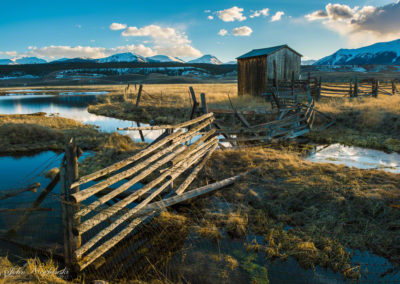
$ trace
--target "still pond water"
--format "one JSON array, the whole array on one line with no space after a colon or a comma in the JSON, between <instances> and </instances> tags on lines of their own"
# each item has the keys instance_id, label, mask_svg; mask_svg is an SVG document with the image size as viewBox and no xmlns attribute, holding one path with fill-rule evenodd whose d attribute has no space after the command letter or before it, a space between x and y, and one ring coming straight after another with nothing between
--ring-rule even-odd
<instances>
[{"instance_id":1,"label":"still pond water","mask_svg":"<svg viewBox=\"0 0 400 284\"><path fill-rule=\"evenodd\" d=\"M70 92L65 92L58 95L38 95L30 93L27 94L15 93L8 95L0 96L0 114L26 114L40 112L44 112L49 115L53 114L79 121L85 124L95 125L100 131L109 132L116 132L118 127L129 127L136 126L136 123L129 121L92 114L87 111L88 105L96 100L97 96L106 94L106 92L80 92L76 93ZM161 134L161 131L144 131L145 141L150 143ZM141 140L138 131L117 131L120 133L129 136L136 141ZM147 126L145 123L141 126Z\"/></svg>"}]
</instances>

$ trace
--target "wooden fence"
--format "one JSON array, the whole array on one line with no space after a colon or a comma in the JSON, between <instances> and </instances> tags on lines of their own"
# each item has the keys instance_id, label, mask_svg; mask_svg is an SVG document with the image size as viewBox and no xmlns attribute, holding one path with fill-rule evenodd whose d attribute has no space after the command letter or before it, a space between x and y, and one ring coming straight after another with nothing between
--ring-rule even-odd
<instances>
[{"instance_id":1,"label":"wooden fence","mask_svg":"<svg viewBox=\"0 0 400 284\"><path fill-rule=\"evenodd\" d=\"M70 264L81 271L111 249L146 219L152 217L159 206L151 202L158 196L164 196L163 204L166 206L207 192L211 189L198 189L180 197L195 178L218 145L218 140L215 136L216 131L209 128L214 119L213 114L209 113L190 121L176 125L171 125L125 128L123 130L142 130L165 129L170 133L134 156L72 182L68 182L75 172L76 166L76 159L72 158L73 165L69 166L67 162L63 169L67 173L62 175L67 177L64 190L70 198L66 201L69 205L67 209L66 227L66 254L69 258ZM94 229L101 224L105 226L86 242L81 244L81 236ZM129 190L132 186L142 181L158 171L154 178L140 189L135 191ZM90 198L103 191L103 196L88 204L82 206L82 202ZM185 173L189 168L193 168L186 176L183 182L179 185L175 185L174 181ZM120 197L125 193L123 197L113 205L107 207L107 203L115 198ZM82 190L78 188L92 181L99 181ZM123 184L114 189L110 188L113 184L126 180ZM183 128L191 126L190 130L184 132ZM193 139L197 139L193 144L187 143ZM145 216L138 217L146 212ZM142 202L135 203L138 199ZM66 160L71 161L67 156Z\"/></svg>"},{"instance_id":2,"label":"wooden fence","mask_svg":"<svg viewBox=\"0 0 400 284\"><path fill-rule=\"evenodd\" d=\"M340 95L353 97L364 96L371 96L376 97L379 95L395 95L399 92L397 86L400 80L382 81L374 78L364 79L361 80L357 78L351 79L347 82L343 83L326 83L322 84L321 91L322 95L329 96Z\"/></svg>"}]
</instances>

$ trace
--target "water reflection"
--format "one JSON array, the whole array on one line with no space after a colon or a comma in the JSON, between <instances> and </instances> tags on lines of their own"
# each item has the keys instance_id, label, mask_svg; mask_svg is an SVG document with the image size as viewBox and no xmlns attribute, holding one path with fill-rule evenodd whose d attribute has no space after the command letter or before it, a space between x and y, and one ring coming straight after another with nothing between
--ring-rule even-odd
<instances>
[{"instance_id":1,"label":"water reflection","mask_svg":"<svg viewBox=\"0 0 400 284\"><path fill-rule=\"evenodd\" d=\"M26 114L40 112L45 112L48 114L55 114L64 117L73 119L81 122L87 124L95 125L100 131L109 132L115 132L118 127L129 127L136 126L135 122L102 116L89 113L87 110L88 105L94 102L97 96L105 94L107 92L97 92L87 93L77 92L78 93L69 92L67 93L62 93L59 95L48 95L16 94L12 96L0 96L0 114ZM162 131L144 131L145 141L150 142L161 135ZM138 131L117 131L120 133L129 136L136 141L141 140ZM146 124L142 124L142 126L147 126Z\"/></svg>"},{"instance_id":2,"label":"water reflection","mask_svg":"<svg viewBox=\"0 0 400 284\"><path fill-rule=\"evenodd\" d=\"M355 167L363 169L377 169L395 173L400 173L400 155L396 153L387 154L387 153L381 151L357 147L351 146L346 146L338 144L334 144L327 147L322 146L318 146L316 151L306 159L313 162L341 164L351 167Z\"/></svg>"}]
</instances>

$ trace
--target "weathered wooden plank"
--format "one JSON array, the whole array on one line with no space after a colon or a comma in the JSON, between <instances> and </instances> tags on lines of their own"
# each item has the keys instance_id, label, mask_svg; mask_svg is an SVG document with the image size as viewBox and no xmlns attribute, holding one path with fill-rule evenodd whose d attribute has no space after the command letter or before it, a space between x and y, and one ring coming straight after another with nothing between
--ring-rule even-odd
<instances>
[{"instance_id":1,"label":"weathered wooden plank","mask_svg":"<svg viewBox=\"0 0 400 284\"><path fill-rule=\"evenodd\" d=\"M186 153L189 152L193 151L196 148L201 144L211 137L217 132L215 131L217 130L213 129L207 133L200 138L195 142L188 147L185 151L173 159L172 164L172 165L176 164L181 161L186 157Z\"/></svg>"},{"instance_id":2,"label":"weathered wooden plank","mask_svg":"<svg viewBox=\"0 0 400 284\"><path fill-rule=\"evenodd\" d=\"M212 121L213 119L213 113L208 113L206 114L196 118L179 124L173 125L158 125L152 126L138 127L118 128L116 129L121 130L154 130L173 129L178 129L187 127L194 124L202 121L208 119Z\"/></svg>"},{"instance_id":3,"label":"weathered wooden plank","mask_svg":"<svg viewBox=\"0 0 400 284\"><path fill-rule=\"evenodd\" d=\"M135 155L129 158L116 163L108 167L95 172L86 176L82 177L76 182L70 186L77 186L96 179L100 177L120 169L142 158L147 155L156 150L170 141L177 138L183 133L180 129L172 134L163 139ZM79 191L82 192L84 191Z\"/></svg>"},{"instance_id":4,"label":"weathered wooden plank","mask_svg":"<svg viewBox=\"0 0 400 284\"><path fill-rule=\"evenodd\" d=\"M185 193L178 194L174 196L147 205L137 212L134 216L140 216L151 213L156 210L161 210L173 205L183 202L188 200L211 192L225 187L233 184L237 182L250 173L256 171L254 170L248 172L237 175L214 183L195 189L189 191Z\"/></svg>"},{"instance_id":5,"label":"weathered wooden plank","mask_svg":"<svg viewBox=\"0 0 400 284\"><path fill-rule=\"evenodd\" d=\"M196 166L190 174L185 180L185 181L181 183L179 187L175 190L175 193L180 196L193 181L197 176L198 174L205 165L206 163L211 157L213 153L217 146L217 143L204 157L202 161Z\"/></svg>"}]
</instances>

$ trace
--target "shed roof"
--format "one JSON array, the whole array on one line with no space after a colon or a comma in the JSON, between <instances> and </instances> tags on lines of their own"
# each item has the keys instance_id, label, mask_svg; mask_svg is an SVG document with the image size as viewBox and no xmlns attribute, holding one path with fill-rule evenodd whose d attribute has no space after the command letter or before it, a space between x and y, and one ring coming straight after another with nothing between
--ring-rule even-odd
<instances>
[{"instance_id":1,"label":"shed roof","mask_svg":"<svg viewBox=\"0 0 400 284\"><path fill-rule=\"evenodd\" d=\"M254 49L251 51L247 53L236 58L237 59L243 59L253 57L263 56L267 56L283 48L287 48L289 49L300 56L302 56L302 55L287 45L281 45L272 47L260 49Z\"/></svg>"}]
</instances>

